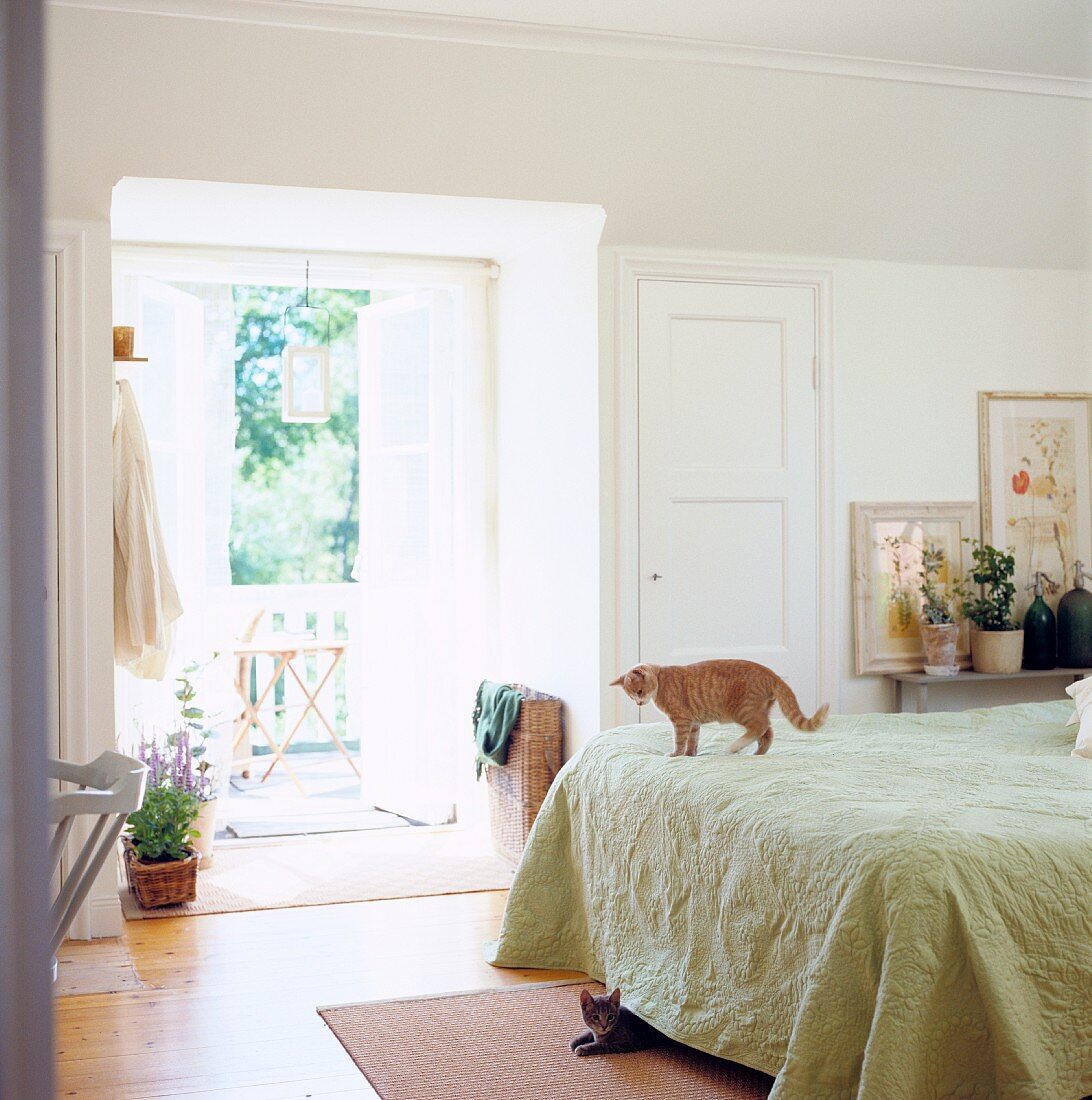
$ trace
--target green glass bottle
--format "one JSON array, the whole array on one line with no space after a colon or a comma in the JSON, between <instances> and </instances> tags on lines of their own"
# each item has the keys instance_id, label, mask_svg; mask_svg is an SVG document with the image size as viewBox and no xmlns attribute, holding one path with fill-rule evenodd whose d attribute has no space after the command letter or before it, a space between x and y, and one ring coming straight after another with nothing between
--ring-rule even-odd
<instances>
[{"instance_id":1,"label":"green glass bottle","mask_svg":"<svg viewBox=\"0 0 1092 1100\"><path fill-rule=\"evenodd\" d=\"M1061 598L1058 611L1058 661L1061 668L1092 668L1092 594L1084 586L1085 580L1092 580L1092 575L1085 571L1082 562L1078 561L1074 567L1074 587Z\"/></svg>"},{"instance_id":2,"label":"green glass bottle","mask_svg":"<svg viewBox=\"0 0 1092 1100\"><path fill-rule=\"evenodd\" d=\"M1044 588L1043 582L1045 575L1036 571L1034 587L1035 597L1025 616L1024 623L1024 639L1023 668L1029 670L1048 670L1056 667L1057 653L1057 624L1054 614L1043 598Z\"/></svg>"}]
</instances>

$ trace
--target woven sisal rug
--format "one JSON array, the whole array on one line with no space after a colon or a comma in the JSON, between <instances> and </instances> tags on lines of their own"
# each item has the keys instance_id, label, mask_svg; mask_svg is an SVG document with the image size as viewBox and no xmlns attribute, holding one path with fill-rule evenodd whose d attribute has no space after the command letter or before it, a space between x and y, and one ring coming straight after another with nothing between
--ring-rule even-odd
<instances>
[{"instance_id":1,"label":"woven sisal rug","mask_svg":"<svg viewBox=\"0 0 1092 1100\"><path fill-rule=\"evenodd\" d=\"M370 1003L319 1009L320 1015L383 1100L523 1100L722 1100L766 1100L774 1079L756 1071L676 1045L623 1055L578 1057L569 1050L568 1042L582 1030L578 991L584 986L603 992L597 982L522 986L447 996Z\"/></svg>"},{"instance_id":2,"label":"woven sisal rug","mask_svg":"<svg viewBox=\"0 0 1092 1100\"><path fill-rule=\"evenodd\" d=\"M192 903L143 911L125 888L121 893L123 911L128 919L172 917L507 889L511 885L512 869L500 859L472 848L460 834L433 832L406 828L294 840L281 843L217 847L212 865L198 872L198 899Z\"/></svg>"}]
</instances>

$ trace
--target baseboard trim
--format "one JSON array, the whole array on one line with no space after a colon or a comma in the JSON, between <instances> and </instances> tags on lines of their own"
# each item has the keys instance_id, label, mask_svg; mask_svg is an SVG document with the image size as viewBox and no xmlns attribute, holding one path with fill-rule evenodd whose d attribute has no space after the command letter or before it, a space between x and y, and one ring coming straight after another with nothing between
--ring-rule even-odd
<instances>
[{"instance_id":1,"label":"baseboard trim","mask_svg":"<svg viewBox=\"0 0 1092 1100\"><path fill-rule=\"evenodd\" d=\"M119 898L115 894L110 897L93 898L90 904L90 931L92 939L115 937L120 936L124 928L125 923Z\"/></svg>"}]
</instances>

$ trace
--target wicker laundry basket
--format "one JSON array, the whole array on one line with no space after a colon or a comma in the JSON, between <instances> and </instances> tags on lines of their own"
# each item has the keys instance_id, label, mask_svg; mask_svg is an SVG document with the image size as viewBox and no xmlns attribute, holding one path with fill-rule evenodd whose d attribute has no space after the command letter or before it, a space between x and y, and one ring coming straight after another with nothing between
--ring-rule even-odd
<instances>
[{"instance_id":1,"label":"wicker laundry basket","mask_svg":"<svg viewBox=\"0 0 1092 1100\"><path fill-rule=\"evenodd\" d=\"M523 696L519 718L510 735L507 762L502 766L487 766L486 773L488 787L491 831L495 850L503 858L514 864L518 862L535 819L549 788L561 765L562 745L561 702L559 698L516 684L512 686Z\"/></svg>"}]
</instances>

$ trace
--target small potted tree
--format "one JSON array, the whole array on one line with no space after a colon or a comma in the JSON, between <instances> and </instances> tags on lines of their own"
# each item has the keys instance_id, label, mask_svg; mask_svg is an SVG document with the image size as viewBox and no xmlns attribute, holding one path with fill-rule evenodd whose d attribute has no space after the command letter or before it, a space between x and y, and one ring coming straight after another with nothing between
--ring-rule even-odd
<instances>
[{"instance_id":1,"label":"small potted tree","mask_svg":"<svg viewBox=\"0 0 1092 1100\"><path fill-rule=\"evenodd\" d=\"M1015 556L1012 548L1002 551L971 538L965 540L972 548L973 566L969 577L958 584L957 591L963 616L973 624L970 635L972 660L975 672L1013 675L1020 670L1023 656L1023 631L1013 617ZM974 590L969 583L982 587Z\"/></svg>"},{"instance_id":2,"label":"small potted tree","mask_svg":"<svg viewBox=\"0 0 1092 1100\"><path fill-rule=\"evenodd\" d=\"M131 892L143 908L153 908L196 900L196 877L199 855L193 845L197 832L194 827L200 806L187 736L179 735L175 747L165 750L155 741L142 736L138 750L139 759L149 767L144 799L140 809L128 816L124 846L126 872Z\"/></svg>"},{"instance_id":3,"label":"small potted tree","mask_svg":"<svg viewBox=\"0 0 1092 1100\"><path fill-rule=\"evenodd\" d=\"M940 592L939 575L946 562L943 548L927 542L921 551L921 608L919 625L925 654L924 670L927 675L946 676L955 675L958 671L956 652L960 627L952 612L952 595Z\"/></svg>"}]
</instances>

